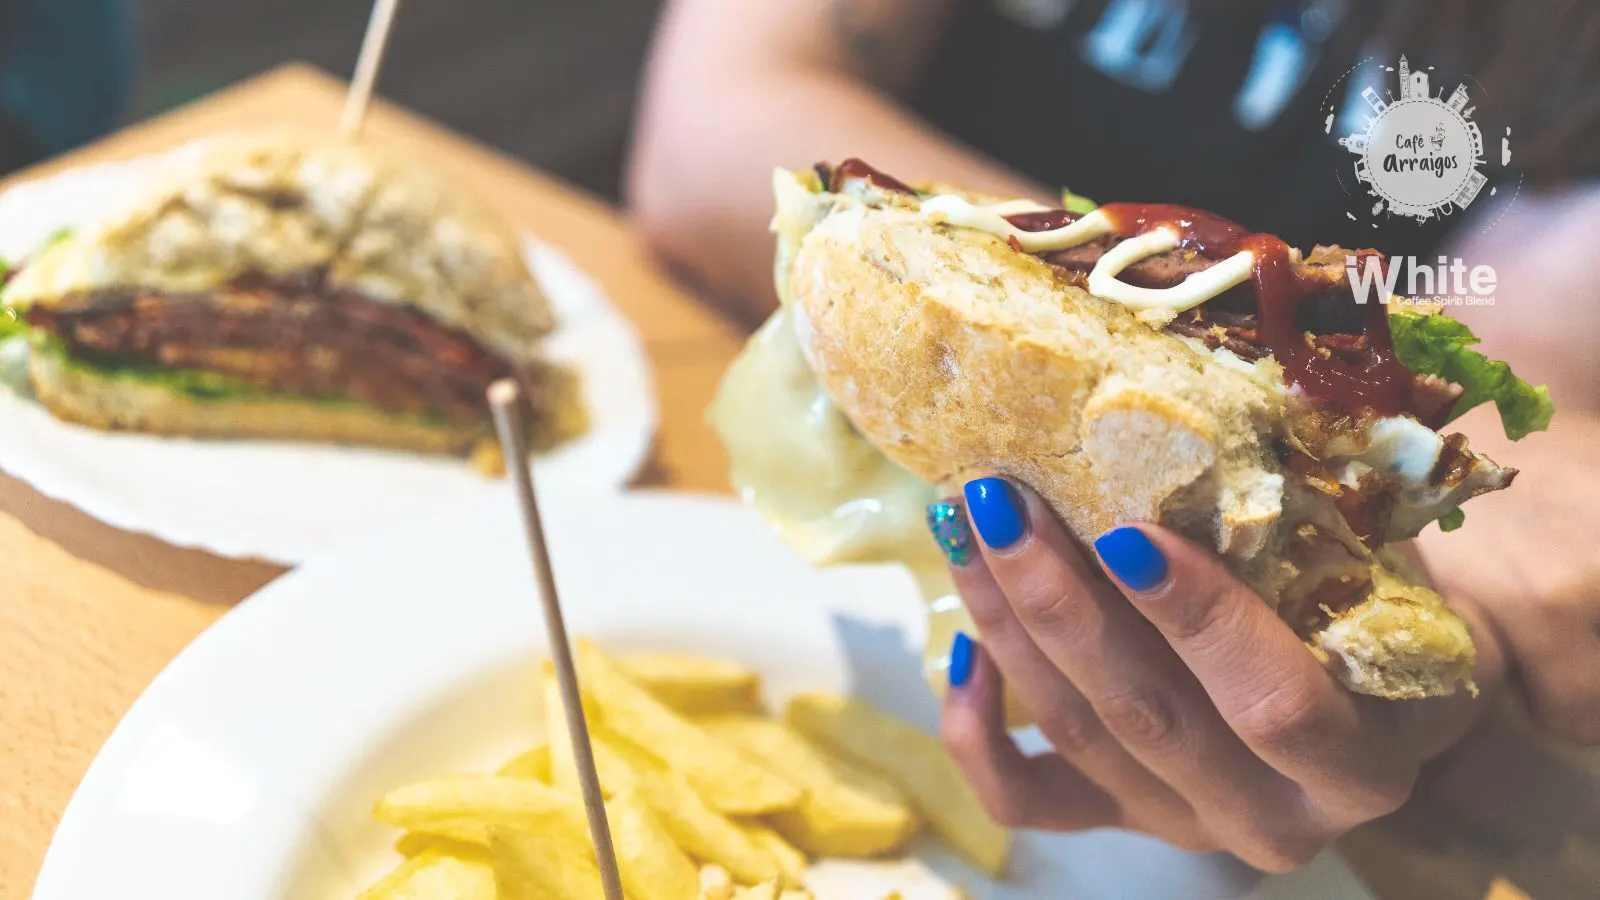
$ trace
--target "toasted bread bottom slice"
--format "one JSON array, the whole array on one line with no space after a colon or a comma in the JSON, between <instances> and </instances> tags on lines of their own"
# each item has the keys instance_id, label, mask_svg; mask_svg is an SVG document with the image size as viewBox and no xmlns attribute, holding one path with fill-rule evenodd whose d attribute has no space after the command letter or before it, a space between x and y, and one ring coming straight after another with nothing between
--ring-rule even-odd
<instances>
[{"instance_id":1,"label":"toasted bread bottom slice","mask_svg":"<svg viewBox=\"0 0 1600 900\"><path fill-rule=\"evenodd\" d=\"M96 368L60 354L35 350L29 353L29 379L36 398L59 419L97 429L216 439L264 439L350 444L439 455L472 456L479 467L491 472L504 464L492 459L493 429L488 419L471 425L397 414L354 402L270 394L198 397L135 376ZM533 416L531 443L535 448L545 448L582 431L587 423L574 374L549 365L538 373L552 407Z\"/></svg>"}]
</instances>

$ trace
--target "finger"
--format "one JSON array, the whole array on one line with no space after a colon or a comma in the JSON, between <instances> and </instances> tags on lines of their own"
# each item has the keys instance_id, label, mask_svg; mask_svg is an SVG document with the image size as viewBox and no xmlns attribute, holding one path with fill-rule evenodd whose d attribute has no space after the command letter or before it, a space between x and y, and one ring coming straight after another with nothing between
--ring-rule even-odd
<instances>
[{"instance_id":1,"label":"finger","mask_svg":"<svg viewBox=\"0 0 1600 900\"><path fill-rule=\"evenodd\" d=\"M1053 748L1083 774L1122 802L1125 816L1136 827L1152 831L1156 825L1168 825L1168 833L1197 842L1201 832L1193 809L1178 793L1133 757L1105 727L1089 702L1034 643L1014 613L977 549L963 505L948 499L929 507L929 526L950 563L950 575L981 637L986 656L1000 669L1008 689L1023 706ZM961 671L952 666L952 686L959 686ZM958 645L968 637L957 635Z\"/></svg>"},{"instance_id":2,"label":"finger","mask_svg":"<svg viewBox=\"0 0 1600 900\"><path fill-rule=\"evenodd\" d=\"M1260 596L1226 570L1217 556L1158 526L1142 525L1117 528L1096 540L1096 552L1134 608L1154 624L1203 687L1223 719L1260 758L1313 793L1353 800L1364 806L1386 807L1408 791L1416 773L1411 754L1386 745L1380 734L1388 717L1366 716L1356 698L1339 685Z\"/></svg>"},{"instance_id":3,"label":"finger","mask_svg":"<svg viewBox=\"0 0 1600 900\"><path fill-rule=\"evenodd\" d=\"M1047 506L1030 489L1016 489L997 479L983 479L966 486L967 506L981 540L984 559L1017 619L1044 657L1081 691L1104 724L1134 758L1178 791L1203 819L1264 822L1278 820L1298 803L1298 789L1260 760L1227 727L1195 679L1162 638L1090 564Z\"/></svg>"},{"instance_id":4,"label":"finger","mask_svg":"<svg viewBox=\"0 0 1600 900\"><path fill-rule=\"evenodd\" d=\"M979 645L972 644L971 671L961 687L949 691L945 701L942 723L943 738L953 758L997 823L1008 826L1060 830L1076 830L1117 825L1121 819L1116 801L1058 755L1025 756L1005 730L1001 675Z\"/></svg>"}]
</instances>

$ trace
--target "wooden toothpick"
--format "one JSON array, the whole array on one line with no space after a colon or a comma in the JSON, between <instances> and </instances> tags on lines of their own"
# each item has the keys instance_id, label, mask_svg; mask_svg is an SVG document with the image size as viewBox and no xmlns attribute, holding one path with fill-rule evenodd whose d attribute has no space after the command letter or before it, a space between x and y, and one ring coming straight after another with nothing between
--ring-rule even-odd
<instances>
[{"instance_id":1,"label":"wooden toothpick","mask_svg":"<svg viewBox=\"0 0 1600 900\"><path fill-rule=\"evenodd\" d=\"M375 0L339 124L339 131L354 136L360 133L382 63L399 0Z\"/></svg>"},{"instance_id":2,"label":"wooden toothpick","mask_svg":"<svg viewBox=\"0 0 1600 900\"><path fill-rule=\"evenodd\" d=\"M580 693L577 676L554 578L531 474L526 427L520 388L513 379L501 379L490 385L487 394L508 471L514 483L538 587L553 660L589 826L607 900L623 900L621 883Z\"/></svg>"}]
</instances>

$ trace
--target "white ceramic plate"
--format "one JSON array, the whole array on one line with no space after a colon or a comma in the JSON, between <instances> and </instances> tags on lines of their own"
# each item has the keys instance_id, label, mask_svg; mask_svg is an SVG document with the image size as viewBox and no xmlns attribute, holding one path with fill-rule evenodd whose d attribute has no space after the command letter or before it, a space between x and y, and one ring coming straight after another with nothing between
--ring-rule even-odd
<instances>
[{"instance_id":1,"label":"white ceramic plate","mask_svg":"<svg viewBox=\"0 0 1600 900\"><path fill-rule=\"evenodd\" d=\"M254 557L286 564L301 563L318 551L411 518L434 516L497 493L498 481L481 476L462 461L356 448L265 441L204 441L104 432L61 423L28 397L18 361L19 342L0 346L0 469L112 525L227 556ZM593 427L585 434L541 459L541 485L547 489L610 490L626 484L647 457L657 418L651 375L638 335L593 282L554 247L526 238L525 255L557 310L561 325L548 344L551 354L580 370ZM110 197L131 189L149 160L82 168L19 186L0 197L0 259L24 258L57 228L89 222Z\"/></svg>"},{"instance_id":2,"label":"white ceramic plate","mask_svg":"<svg viewBox=\"0 0 1600 900\"><path fill-rule=\"evenodd\" d=\"M79 900L86 897L160 897L166 900L347 897L396 862L395 831L370 820L371 802L387 788L432 773L490 770L538 736L537 664L544 655L543 631L516 514L499 499L470 514L409 526L306 564L244 602L182 653L138 700L96 758L65 813L37 883L36 900ZM931 726L936 710L917 672L923 622L912 581L889 566L810 570L763 528L753 513L730 502L682 496L632 494L550 499L545 512L570 628L617 650L687 650L740 659L761 669L772 702L804 689L848 690L901 715ZM1189 855L1126 833L1101 832L1072 836L1027 835L1019 841L1011 884L990 884L947 857L930 840L921 848L930 866L981 898L1205 900L1209 898L1369 898L1339 858L1329 853L1297 875L1265 880L1227 857ZM865 887L879 871L835 870L819 900L881 898Z\"/></svg>"}]
</instances>

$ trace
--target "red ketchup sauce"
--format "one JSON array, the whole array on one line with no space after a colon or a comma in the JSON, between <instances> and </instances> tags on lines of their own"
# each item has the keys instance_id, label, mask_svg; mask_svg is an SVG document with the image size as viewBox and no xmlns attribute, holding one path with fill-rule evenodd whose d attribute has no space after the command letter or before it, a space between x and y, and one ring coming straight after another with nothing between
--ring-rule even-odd
<instances>
[{"instance_id":1,"label":"red ketchup sauce","mask_svg":"<svg viewBox=\"0 0 1600 900\"><path fill-rule=\"evenodd\" d=\"M865 179L880 188L915 195L915 190L903 182L878 170L860 159L852 157L845 160L834 168L831 179L826 179L831 190L837 190L841 182L852 179Z\"/></svg>"},{"instance_id":2,"label":"red ketchup sauce","mask_svg":"<svg viewBox=\"0 0 1600 900\"><path fill-rule=\"evenodd\" d=\"M1180 246L1217 261L1246 250L1255 257L1252 279L1258 307L1258 334L1284 369L1286 379L1314 399L1352 411L1368 406L1382 415L1395 415L1410 405L1413 376L1394 356L1385 304L1374 302L1365 306L1365 328L1371 352L1365 365L1334 354L1325 355L1310 344L1296 319L1300 301L1319 284L1300 276L1290 261L1289 246L1275 235L1252 233L1233 221L1199 210L1178 205L1116 203L1099 207L1117 235L1129 239L1163 226L1180 233ZM1060 228L1080 217L1063 209L1006 216L1020 230L1035 232Z\"/></svg>"}]
</instances>

